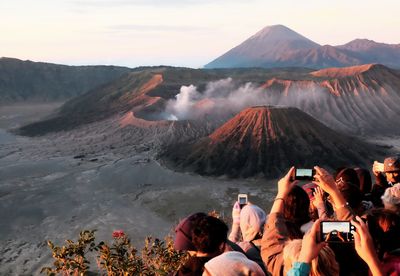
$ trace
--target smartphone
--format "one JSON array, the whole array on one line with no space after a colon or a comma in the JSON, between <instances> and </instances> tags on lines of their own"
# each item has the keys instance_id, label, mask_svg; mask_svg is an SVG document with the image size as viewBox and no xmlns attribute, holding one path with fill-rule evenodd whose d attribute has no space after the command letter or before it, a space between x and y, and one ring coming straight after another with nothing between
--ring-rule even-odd
<instances>
[{"instance_id":1,"label":"smartphone","mask_svg":"<svg viewBox=\"0 0 400 276\"><path fill-rule=\"evenodd\" d=\"M240 207L241 208L242 208L246 205L248 204L248 195L246 194L238 194L238 200Z\"/></svg>"},{"instance_id":2,"label":"smartphone","mask_svg":"<svg viewBox=\"0 0 400 276\"><path fill-rule=\"evenodd\" d=\"M321 221L320 226L320 241L324 241L330 243L345 243L354 242L354 238L352 232L355 231L355 226L351 225L350 221Z\"/></svg>"},{"instance_id":3,"label":"smartphone","mask_svg":"<svg viewBox=\"0 0 400 276\"><path fill-rule=\"evenodd\" d=\"M307 180L312 181L316 179L314 179L315 171L314 169L300 169L296 168L295 170L295 174L293 178L295 180Z\"/></svg>"}]
</instances>

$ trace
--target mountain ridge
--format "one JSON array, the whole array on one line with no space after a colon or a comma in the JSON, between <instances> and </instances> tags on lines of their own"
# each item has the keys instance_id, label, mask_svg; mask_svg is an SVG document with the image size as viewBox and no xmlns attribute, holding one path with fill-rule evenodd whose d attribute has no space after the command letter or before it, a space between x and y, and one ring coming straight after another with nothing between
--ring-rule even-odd
<instances>
[{"instance_id":1,"label":"mountain ridge","mask_svg":"<svg viewBox=\"0 0 400 276\"><path fill-rule=\"evenodd\" d=\"M396 134L399 119L398 108L400 104L400 72L378 64L369 64L354 67L296 71L261 69L226 69L216 70L206 69L158 68L139 70L125 75L113 82L96 88L81 96L75 98L64 104L58 113L48 120L35 123L21 128L20 133L26 135L42 135L49 132L71 129L83 125L113 117L121 117L131 110L138 118L149 121L171 120L173 118L166 108L167 101L174 100L182 87L193 85L201 95L210 83L230 77L234 85L229 89L236 89L252 81L251 89L255 89L259 96L258 101L272 105L290 106L295 107L317 118L330 128L356 135ZM215 99L205 98L192 105L190 112L202 114L203 110L206 110L205 116L200 116L199 120L204 118L208 124L216 116L219 123L237 112L222 114L218 113L221 106L215 106Z\"/></svg>"},{"instance_id":2,"label":"mountain ridge","mask_svg":"<svg viewBox=\"0 0 400 276\"><path fill-rule=\"evenodd\" d=\"M55 64L42 62L24 61L13 58L8 58L2 57L0 61L0 103L7 103L19 101L36 101L40 102L59 101L64 101L74 97L80 95L93 88L114 80L132 70L126 67L110 66L72 66Z\"/></svg>"},{"instance_id":3,"label":"mountain ridge","mask_svg":"<svg viewBox=\"0 0 400 276\"><path fill-rule=\"evenodd\" d=\"M274 25L265 27L241 43L205 65L204 68L221 68L244 67L266 67L264 68L294 66L315 68L340 67L359 65L367 63L379 63L391 67L400 68L400 44L389 44L381 43L366 39L355 39L346 44L337 46L325 45L320 45L285 26L281 25ZM293 43L297 41L300 43Z\"/></svg>"}]
</instances>

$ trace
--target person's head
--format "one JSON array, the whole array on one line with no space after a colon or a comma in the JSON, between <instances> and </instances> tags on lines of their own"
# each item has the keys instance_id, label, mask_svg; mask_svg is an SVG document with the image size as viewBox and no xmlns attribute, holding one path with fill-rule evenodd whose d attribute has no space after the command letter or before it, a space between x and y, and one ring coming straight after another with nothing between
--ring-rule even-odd
<instances>
[{"instance_id":1,"label":"person's head","mask_svg":"<svg viewBox=\"0 0 400 276\"><path fill-rule=\"evenodd\" d=\"M362 200L362 194L360 190L356 187L352 185L348 185L350 186L345 186L340 189L339 189L341 193L352 209L355 210L360 207Z\"/></svg>"},{"instance_id":2,"label":"person's head","mask_svg":"<svg viewBox=\"0 0 400 276\"><path fill-rule=\"evenodd\" d=\"M400 182L400 156L391 156L393 157L389 157L385 158L384 163L384 170L386 177L387 181L391 183L396 183Z\"/></svg>"},{"instance_id":3,"label":"person's head","mask_svg":"<svg viewBox=\"0 0 400 276\"><path fill-rule=\"evenodd\" d=\"M396 184L392 187L387 188L381 198L385 208L393 211L397 213L398 214L400 214L400 183L399 183L397 184Z\"/></svg>"},{"instance_id":4,"label":"person's head","mask_svg":"<svg viewBox=\"0 0 400 276\"><path fill-rule=\"evenodd\" d=\"M400 248L400 216L394 212L390 210L383 208L378 208L369 210L365 217L366 217L366 222L370 233L375 245L379 258L382 258L384 254L393 250Z\"/></svg>"},{"instance_id":5,"label":"person's head","mask_svg":"<svg viewBox=\"0 0 400 276\"><path fill-rule=\"evenodd\" d=\"M371 192L372 184L371 176L370 172L366 169L357 167L358 168L354 168L354 169L357 174L359 180L360 186L360 190L363 195L367 195L366 194Z\"/></svg>"},{"instance_id":6,"label":"person's head","mask_svg":"<svg viewBox=\"0 0 400 276\"><path fill-rule=\"evenodd\" d=\"M207 216L207 214L203 213L195 213L181 220L179 224L177 225L175 229L175 233L174 246L175 250L184 251L193 251L197 250L192 241L192 231L196 222L199 218L202 218Z\"/></svg>"},{"instance_id":7,"label":"person's head","mask_svg":"<svg viewBox=\"0 0 400 276\"><path fill-rule=\"evenodd\" d=\"M244 254L240 252L230 251L231 252L226 252L218 256L213 258L204 265L204 269L203 276L217 276L224 275L241 276L248 275L261 276L265 275L263 271L259 265L255 262L247 258Z\"/></svg>"},{"instance_id":8,"label":"person's head","mask_svg":"<svg viewBox=\"0 0 400 276\"><path fill-rule=\"evenodd\" d=\"M250 204L252 205L248 205L244 206L240 213L240 227L242 234L243 240L249 242L254 240L260 238L263 232L263 228L266 220L266 214L261 208L256 205Z\"/></svg>"},{"instance_id":9,"label":"person's head","mask_svg":"<svg viewBox=\"0 0 400 276\"><path fill-rule=\"evenodd\" d=\"M310 202L309 198L306 192L299 186L295 185L290 191L285 201L283 214L285 219L294 222L299 228L303 224L307 223L311 220L309 212L309 208Z\"/></svg>"},{"instance_id":10,"label":"person's head","mask_svg":"<svg viewBox=\"0 0 400 276\"><path fill-rule=\"evenodd\" d=\"M350 168L342 168L338 169L335 177L335 181L338 188L348 203L351 208L356 209L360 206L363 197L360 188L360 184L358 176L355 170Z\"/></svg>"},{"instance_id":11,"label":"person's head","mask_svg":"<svg viewBox=\"0 0 400 276\"><path fill-rule=\"evenodd\" d=\"M311 266L310 275L314 276L327 275L339 275L339 266L335 258L334 252L328 246L324 246L320 251L317 257L311 261ZM302 239L296 239L288 242L286 244L283 251L284 267L284 276L290 270L294 262L298 260L302 245Z\"/></svg>"},{"instance_id":12,"label":"person's head","mask_svg":"<svg viewBox=\"0 0 400 276\"><path fill-rule=\"evenodd\" d=\"M337 169L335 176L335 181L338 188L340 190L350 185L352 185L360 189L360 184L358 176L355 170L351 168L344 167Z\"/></svg>"},{"instance_id":13,"label":"person's head","mask_svg":"<svg viewBox=\"0 0 400 276\"><path fill-rule=\"evenodd\" d=\"M224 250L224 247L227 240L228 226L224 222L217 218L208 215L208 216L201 217L196 220L193 226L192 232L192 242L197 251L203 253L217 255L221 254Z\"/></svg>"}]
</instances>

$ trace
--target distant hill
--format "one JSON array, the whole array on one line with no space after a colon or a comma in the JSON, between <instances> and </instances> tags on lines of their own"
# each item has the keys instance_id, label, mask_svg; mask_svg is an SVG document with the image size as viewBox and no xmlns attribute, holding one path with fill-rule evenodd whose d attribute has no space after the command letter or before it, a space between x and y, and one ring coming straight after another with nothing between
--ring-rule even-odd
<instances>
[{"instance_id":1,"label":"distant hill","mask_svg":"<svg viewBox=\"0 0 400 276\"><path fill-rule=\"evenodd\" d=\"M356 39L344 45L336 46L326 45L322 46L286 27L281 25L275 25L266 27L240 44L204 66L206 68L258 67L284 67L293 66L315 68L340 67L344 67L369 63L378 63L395 68L400 68L400 44L390 44L378 43L371 40L363 39Z\"/></svg>"},{"instance_id":2,"label":"distant hill","mask_svg":"<svg viewBox=\"0 0 400 276\"><path fill-rule=\"evenodd\" d=\"M260 106L245 109L208 136L193 143L180 143L170 146L161 156L170 164L179 169L193 171L199 174L219 176L224 175L231 177L248 177L261 175L274 177L280 175L294 165L300 167L311 168L315 165L327 166L333 168L345 165L358 165L367 164L380 154L378 149L355 138L349 137L334 131L307 114L296 108L281 107L281 108Z\"/></svg>"},{"instance_id":3,"label":"distant hill","mask_svg":"<svg viewBox=\"0 0 400 276\"><path fill-rule=\"evenodd\" d=\"M0 103L7 103L19 101L38 101L42 102L49 101L63 101L84 93L93 88L111 81L132 70L124 67L110 66L70 66L38 62L26 61L10 58L0 58Z\"/></svg>"},{"instance_id":4,"label":"distant hill","mask_svg":"<svg viewBox=\"0 0 400 276\"><path fill-rule=\"evenodd\" d=\"M364 39L356 39L344 45L339 46L335 47L342 50L348 50L349 54L356 58L360 59L364 63L378 63L383 64L390 67L396 68L400 68L400 44L391 44L379 43L372 40Z\"/></svg>"},{"instance_id":5,"label":"distant hill","mask_svg":"<svg viewBox=\"0 0 400 276\"><path fill-rule=\"evenodd\" d=\"M208 70L167 67L155 67L153 68L138 68L105 85L94 88L83 95L74 98L64 104L54 116L45 120L22 127L18 132L23 135L41 135L50 132L73 129L79 126L108 118L116 115L123 116L130 112L134 112L143 119L152 120L164 120L163 113L165 106L166 100L174 98L179 92L182 85L194 85L202 89L210 82L230 77L234 78L239 83L252 82L261 86L267 78L286 77L290 76L294 79L302 79L309 74L312 70L299 68L265 69L222 69Z\"/></svg>"}]
</instances>

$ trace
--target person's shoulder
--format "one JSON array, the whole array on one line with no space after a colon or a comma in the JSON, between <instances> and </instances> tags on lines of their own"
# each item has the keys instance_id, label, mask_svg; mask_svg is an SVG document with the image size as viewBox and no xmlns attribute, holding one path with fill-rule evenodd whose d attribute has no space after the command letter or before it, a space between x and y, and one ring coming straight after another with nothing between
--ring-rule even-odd
<instances>
[{"instance_id":1,"label":"person's shoulder","mask_svg":"<svg viewBox=\"0 0 400 276\"><path fill-rule=\"evenodd\" d=\"M250 242L246 241L242 241L238 243L238 244L244 252L248 252L251 248L252 250L253 244Z\"/></svg>"}]
</instances>

